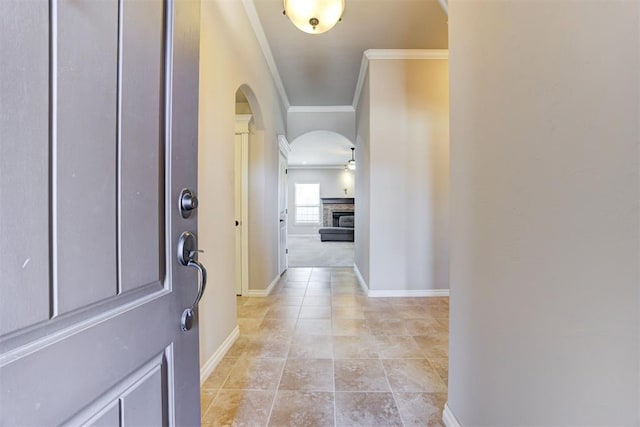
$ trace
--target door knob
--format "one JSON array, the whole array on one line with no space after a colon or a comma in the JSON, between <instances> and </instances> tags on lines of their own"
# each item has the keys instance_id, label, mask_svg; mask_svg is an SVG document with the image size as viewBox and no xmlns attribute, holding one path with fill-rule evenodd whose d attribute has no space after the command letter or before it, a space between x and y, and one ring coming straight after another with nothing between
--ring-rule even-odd
<instances>
[{"instance_id":1,"label":"door knob","mask_svg":"<svg viewBox=\"0 0 640 427\"><path fill-rule=\"evenodd\" d=\"M197 239L193 233L186 231L180 236L178 243L178 260L181 265L192 267L198 270L199 274L198 286L198 290L196 298L194 302L190 307L185 309L181 317L181 327L182 331L188 331L193 327L194 317L194 313L203 295L206 288L207 278L207 271L204 265L196 259L199 252L204 251L197 249Z\"/></svg>"},{"instance_id":2,"label":"door knob","mask_svg":"<svg viewBox=\"0 0 640 427\"><path fill-rule=\"evenodd\" d=\"M192 211L198 207L198 200L194 193L190 189L184 188L181 192L179 198L179 209L182 217L187 218L191 216Z\"/></svg>"}]
</instances>

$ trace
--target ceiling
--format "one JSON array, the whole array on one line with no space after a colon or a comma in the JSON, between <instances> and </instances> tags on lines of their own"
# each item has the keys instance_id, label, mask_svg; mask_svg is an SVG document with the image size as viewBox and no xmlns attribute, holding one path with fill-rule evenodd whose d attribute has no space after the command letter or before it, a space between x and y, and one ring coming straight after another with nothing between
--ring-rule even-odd
<instances>
[{"instance_id":1,"label":"ceiling","mask_svg":"<svg viewBox=\"0 0 640 427\"><path fill-rule=\"evenodd\" d=\"M332 131L312 131L297 138L291 142L292 151L288 156L288 162L289 166L310 167L344 166L351 157L350 149L354 145L345 137Z\"/></svg>"},{"instance_id":2,"label":"ceiling","mask_svg":"<svg viewBox=\"0 0 640 427\"><path fill-rule=\"evenodd\" d=\"M448 45L448 33L447 16L443 9L446 5L446 0L346 0L346 7L342 21L326 33L315 35L305 33L296 28L283 13L283 0L242 0L257 37L261 45L284 104L289 107L314 108L319 112L328 107L332 111L341 111L331 107L353 105L364 51L371 49L446 49ZM350 157L353 143L338 133L327 131L313 131L296 138L291 145L293 150L288 159L290 165L300 167L344 165Z\"/></svg>"},{"instance_id":3,"label":"ceiling","mask_svg":"<svg viewBox=\"0 0 640 427\"><path fill-rule=\"evenodd\" d=\"M438 0L346 0L346 7L342 22L327 32L319 35L311 35L298 30L283 14L283 0L252 0L290 106L339 106L352 104L361 64L363 52L368 49L446 49L448 37L447 18Z\"/></svg>"}]
</instances>

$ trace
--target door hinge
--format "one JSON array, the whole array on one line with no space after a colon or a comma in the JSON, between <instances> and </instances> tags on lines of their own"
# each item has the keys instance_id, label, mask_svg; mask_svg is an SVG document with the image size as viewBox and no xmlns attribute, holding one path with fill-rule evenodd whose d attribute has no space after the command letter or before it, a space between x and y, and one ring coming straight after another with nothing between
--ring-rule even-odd
<instances>
[{"instance_id":1,"label":"door hinge","mask_svg":"<svg viewBox=\"0 0 640 427\"><path fill-rule=\"evenodd\" d=\"M285 169L285 174L288 174L288 169Z\"/></svg>"},{"instance_id":2,"label":"door hinge","mask_svg":"<svg viewBox=\"0 0 640 427\"><path fill-rule=\"evenodd\" d=\"M287 248L285 253L288 254L289 252L288 253L288 248Z\"/></svg>"}]
</instances>

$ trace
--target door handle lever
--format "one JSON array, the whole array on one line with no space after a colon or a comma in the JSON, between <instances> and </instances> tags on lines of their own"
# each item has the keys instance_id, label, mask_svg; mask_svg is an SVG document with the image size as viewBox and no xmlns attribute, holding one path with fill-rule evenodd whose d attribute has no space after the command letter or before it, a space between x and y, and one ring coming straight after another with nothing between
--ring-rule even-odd
<instances>
[{"instance_id":1,"label":"door handle lever","mask_svg":"<svg viewBox=\"0 0 640 427\"><path fill-rule=\"evenodd\" d=\"M189 250L188 259L189 260L197 260L197 254L200 253L204 253L204 250L198 249L190 251Z\"/></svg>"},{"instance_id":2,"label":"door handle lever","mask_svg":"<svg viewBox=\"0 0 640 427\"><path fill-rule=\"evenodd\" d=\"M191 329L193 325L194 316L194 312L198 305L203 295L206 288L207 278L207 271L204 265L196 259L190 259L187 264L187 266L195 268L199 271L198 292L194 303L188 308L183 311L181 322L181 328L183 331L187 331Z\"/></svg>"},{"instance_id":3,"label":"door handle lever","mask_svg":"<svg viewBox=\"0 0 640 427\"><path fill-rule=\"evenodd\" d=\"M203 295L206 288L207 278L207 271L204 265L197 260L198 253L204 251L197 249L197 241L195 235L190 232L186 231L181 234L178 243L178 262L182 265L197 269L199 273L198 286L198 290L196 298L192 305L184 310L181 317L181 329L186 332L193 327L194 317L194 313Z\"/></svg>"}]
</instances>

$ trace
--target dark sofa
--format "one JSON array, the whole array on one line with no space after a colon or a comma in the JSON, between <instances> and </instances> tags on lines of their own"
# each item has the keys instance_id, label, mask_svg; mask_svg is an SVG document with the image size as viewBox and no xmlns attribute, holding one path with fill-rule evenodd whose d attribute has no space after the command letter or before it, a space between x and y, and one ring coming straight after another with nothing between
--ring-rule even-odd
<instances>
[{"instance_id":1,"label":"dark sofa","mask_svg":"<svg viewBox=\"0 0 640 427\"><path fill-rule=\"evenodd\" d=\"M322 242L329 241L341 241L354 242L354 216L350 215L340 216L338 227L324 227L319 229L320 236Z\"/></svg>"}]
</instances>

